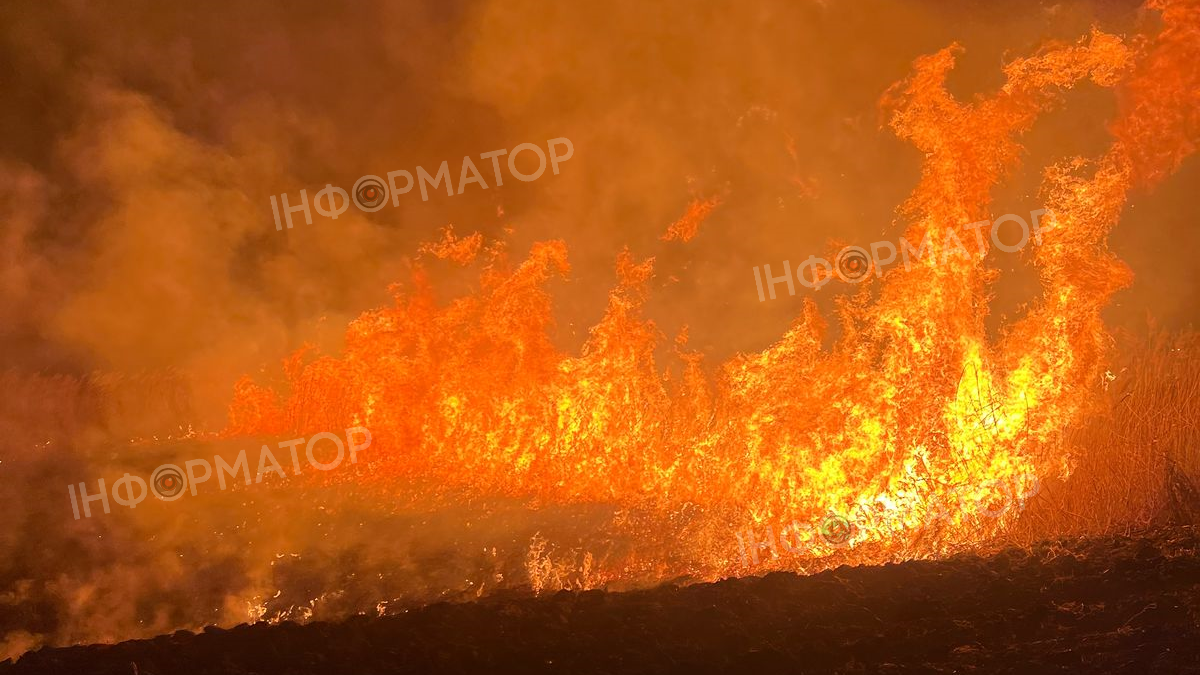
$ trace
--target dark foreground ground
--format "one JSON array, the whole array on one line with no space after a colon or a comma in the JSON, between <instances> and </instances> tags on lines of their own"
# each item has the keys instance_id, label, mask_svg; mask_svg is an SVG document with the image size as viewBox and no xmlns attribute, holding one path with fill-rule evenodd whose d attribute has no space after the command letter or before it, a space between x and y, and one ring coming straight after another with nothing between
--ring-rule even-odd
<instances>
[{"instance_id":1,"label":"dark foreground ground","mask_svg":"<svg viewBox=\"0 0 1200 675\"><path fill-rule=\"evenodd\" d=\"M989 558L962 556L939 562L916 562L872 568L844 568L810 577L779 574L693 586L624 593L565 593L543 598L494 598L471 604L440 604L386 618L359 617L340 623L257 625L172 635L118 644L41 650L0 665L0 675L109 673L125 675L244 674L312 674L552 672L561 673L725 672L888 673L1200 673L1200 532L1186 527L1137 536L1044 544L1031 552L1011 550Z\"/></svg>"}]
</instances>

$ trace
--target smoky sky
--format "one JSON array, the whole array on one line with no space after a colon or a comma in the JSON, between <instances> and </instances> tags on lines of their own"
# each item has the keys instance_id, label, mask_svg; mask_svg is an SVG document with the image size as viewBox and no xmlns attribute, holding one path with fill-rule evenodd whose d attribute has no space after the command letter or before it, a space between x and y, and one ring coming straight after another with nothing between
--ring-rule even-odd
<instances>
[{"instance_id":1,"label":"smoky sky","mask_svg":"<svg viewBox=\"0 0 1200 675\"><path fill-rule=\"evenodd\" d=\"M57 372L179 370L193 383L202 419L218 420L235 377L273 362L306 340L334 349L348 319L389 301L387 286L407 278L417 246L446 226L507 240L516 259L536 240L560 237L570 246L571 278L554 284L558 344L576 350L602 312L620 250L657 261L647 312L667 337L689 325L692 345L715 359L767 346L785 330L807 295L828 311L843 286L759 303L751 267L829 253L834 242L862 244L900 236L895 210L919 179L919 154L890 132L877 104L883 91L909 73L913 59L956 42L965 49L948 85L962 99L1002 85L1001 65L1052 40L1075 41L1093 27L1129 35L1153 21L1132 2L896 2L777 1L556 3L498 0L473 2L13 2L0 9L0 273L0 367ZM1138 274L1135 286L1119 295L1108 316L1113 325L1190 325L1196 311L1195 235L1188 199L1200 176L1187 165L1152 194L1135 194L1110 243ZM376 214L350 212L278 233L270 216L270 195L314 193L328 183L348 189L360 175L448 163L455 177L462 157L559 137L571 138L575 153L558 174L495 186L485 159L476 161L490 186L421 202L414 191ZM993 195L995 215L1036 209L1042 166L1065 156L1102 153L1115 106L1112 92L1082 84L1028 133L1022 167ZM1018 314L1037 288L1015 254L994 264L1012 274L996 288L995 322ZM695 197L723 196L692 242L663 242L659 237ZM469 290L470 283L434 265L448 295Z\"/></svg>"}]
</instances>

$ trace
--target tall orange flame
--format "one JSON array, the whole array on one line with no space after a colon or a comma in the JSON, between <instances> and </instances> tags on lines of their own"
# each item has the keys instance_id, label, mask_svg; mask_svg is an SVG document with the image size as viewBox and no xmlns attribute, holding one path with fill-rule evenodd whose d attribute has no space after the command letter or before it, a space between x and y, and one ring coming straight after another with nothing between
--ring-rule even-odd
<instances>
[{"instance_id":1,"label":"tall orange flame","mask_svg":"<svg viewBox=\"0 0 1200 675\"><path fill-rule=\"evenodd\" d=\"M690 508L711 514L746 514L757 523L808 522L858 509L883 514L901 526L885 543L879 530L857 528L848 543L866 560L929 555L981 541L1010 523L1015 511L994 519L961 512L930 519L954 490L983 501L1008 499L1005 485L1028 491L1032 476L1065 475L1074 461L1055 436L1087 412L1104 367L1109 337L1099 315L1113 293L1132 282L1131 270L1107 251L1106 240L1132 188L1160 181L1194 150L1200 127L1200 5L1193 0L1151 2L1165 23L1157 38L1129 43L1098 30L1076 44L1048 46L1005 67L1006 83L996 92L965 103L949 95L944 84L959 49L956 45L915 61L913 75L889 89L882 102L894 131L924 154L922 179L900 211L908 241L929 241L930 251L912 270L895 270L838 303L841 336L829 350L823 347L825 321L812 301L777 343L709 370L682 334L676 343L677 375L664 371L653 357L660 333L642 313L654 264L625 251L617 261L618 282L579 356L563 353L551 344L551 299L544 284L569 270L564 242L540 242L520 264L511 264L504 244L447 235L422 252L460 264L480 264L479 291L440 306L420 264L406 288L395 287L395 306L366 312L349 326L342 354L312 358L302 349L285 363L289 387L280 393L243 379L231 404L229 433L307 433L361 424L375 431L372 464L354 480L387 492L416 477L451 490L554 502L604 502L670 517ZM996 341L988 338L984 325L990 288L998 276L981 254L953 255L957 242L945 240L947 228L988 217L991 192L1019 163L1021 134L1060 99L1059 93L1085 80L1118 90L1121 106L1109 152L1093 160L1071 158L1046 168L1043 193L1051 228L1031 256L1044 288L1039 302ZM738 570L734 546L700 544L696 569L723 575ZM715 202L695 203L671 235L685 241ZM818 558L833 552L817 541L807 555ZM804 567L800 558L779 565Z\"/></svg>"}]
</instances>

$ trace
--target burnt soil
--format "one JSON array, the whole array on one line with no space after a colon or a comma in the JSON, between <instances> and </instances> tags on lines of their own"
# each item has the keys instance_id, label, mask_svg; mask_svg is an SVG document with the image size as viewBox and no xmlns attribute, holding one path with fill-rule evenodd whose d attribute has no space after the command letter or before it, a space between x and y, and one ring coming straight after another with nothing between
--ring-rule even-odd
<instances>
[{"instance_id":1,"label":"burnt soil","mask_svg":"<svg viewBox=\"0 0 1200 675\"><path fill-rule=\"evenodd\" d=\"M780 573L713 583L618 593L590 591L539 597L511 595L463 604L438 604L387 617L357 617L338 623L241 625L230 630L213 628L115 644L43 649L0 665L0 675L109 673L123 675L401 673L647 673L652 672L931 673L1200 673L1200 530L1173 527L1133 537L1107 537L1042 544L1029 551L1013 549L985 558L963 555L940 561L920 561L877 567L842 568L808 577Z\"/></svg>"}]
</instances>

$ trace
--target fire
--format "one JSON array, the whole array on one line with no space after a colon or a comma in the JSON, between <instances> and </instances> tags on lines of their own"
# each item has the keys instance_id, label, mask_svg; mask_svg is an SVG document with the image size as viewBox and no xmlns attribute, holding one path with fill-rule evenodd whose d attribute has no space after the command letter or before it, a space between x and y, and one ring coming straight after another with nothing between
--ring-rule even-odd
<instances>
[{"instance_id":1,"label":"fire","mask_svg":"<svg viewBox=\"0 0 1200 675\"><path fill-rule=\"evenodd\" d=\"M664 368L654 356L663 336L644 312L655 263L626 250L616 262L617 281L602 317L577 356L553 347L550 280L568 277L568 251L563 241L536 242L525 259L514 263L504 242L446 232L441 241L423 246L411 280L393 288L395 304L364 313L349 325L340 355L317 355L305 347L284 362L287 386L276 389L241 380L230 408L229 434L311 433L354 425L368 425L376 438L369 467L354 478L362 488L395 495L417 480L449 495L516 497L533 503L605 503L625 509L639 536L654 539L656 522L695 535L686 560L672 570L713 577L742 571L733 539L715 533L745 524L807 522L864 509L892 515L900 530L853 529L842 559L865 562L935 555L979 544L1011 524L1015 510L993 519L954 510L932 524L926 516L965 493L982 504L1009 501L1035 477L1065 476L1082 457L1057 439L1093 407L1105 369L1109 336L1099 314L1114 293L1132 282L1132 272L1105 247L1131 189L1160 181L1194 150L1200 127L1200 3L1155 1L1165 24L1156 38L1129 41L1097 31L1075 44L1051 45L1005 66L1005 85L968 103L954 99L944 86L959 49L955 45L915 61L912 75L889 90L881 101L893 131L924 154L922 179L899 211L906 240L929 242L930 250L913 270L895 270L839 300L840 338L825 348L826 320L811 301L775 344L712 367L688 347L686 331L675 339L673 362ZM1069 158L1045 169L1042 196L1050 226L1031 255L1043 288L1039 301L996 340L984 330L990 288L998 276L981 255L947 256L946 227L987 218L992 192L1019 163L1021 135L1070 88L1085 81L1116 90L1121 106L1110 149L1097 159ZM439 261L478 268L478 291L439 304L427 267ZM587 554L585 576L592 585L651 569L666 575L665 563L651 555L602 565ZM663 238L688 241L720 198L695 201ZM817 545L804 556L774 561L775 566L814 570L832 550ZM539 540L530 570L553 568Z\"/></svg>"},{"instance_id":2,"label":"fire","mask_svg":"<svg viewBox=\"0 0 1200 675\"><path fill-rule=\"evenodd\" d=\"M696 236L700 225L707 217L722 201L719 195L705 199L696 198L689 204L685 213L681 218L670 225L667 230L660 238L664 241L679 240L685 242L689 241Z\"/></svg>"}]
</instances>

